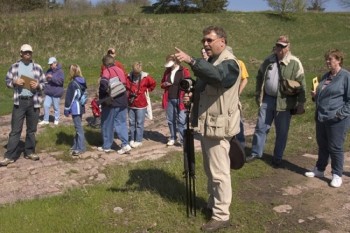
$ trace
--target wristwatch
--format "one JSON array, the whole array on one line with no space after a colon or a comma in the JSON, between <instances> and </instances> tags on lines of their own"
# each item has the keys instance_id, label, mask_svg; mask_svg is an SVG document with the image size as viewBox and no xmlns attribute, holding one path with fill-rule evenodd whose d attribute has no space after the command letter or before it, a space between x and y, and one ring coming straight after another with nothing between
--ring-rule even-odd
<instances>
[{"instance_id":1,"label":"wristwatch","mask_svg":"<svg viewBox=\"0 0 350 233\"><path fill-rule=\"evenodd\" d=\"M194 57L191 57L191 59L189 63L189 65L193 66L194 64L195 66L196 61Z\"/></svg>"}]
</instances>

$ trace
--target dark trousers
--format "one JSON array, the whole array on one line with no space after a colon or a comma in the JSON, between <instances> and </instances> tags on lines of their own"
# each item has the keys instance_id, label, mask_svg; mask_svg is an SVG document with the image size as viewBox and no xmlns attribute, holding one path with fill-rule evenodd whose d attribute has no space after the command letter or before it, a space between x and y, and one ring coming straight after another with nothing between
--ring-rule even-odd
<instances>
[{"instance_id":1,"label":"dark trousers","mask_svg":"<svg viewBox=\"0 0 350 233\"><path fill-rule=\"evenodd\" d=\"M336 174L341 177L343 171L344 157L343 146L349 126L350 118L347 117L341 120L339 119L334 119L324 122L320 122L316 119L316 136L318 147L318 158L316 166L319 171L324 171L328 163L330 157L331 161L332 174Z\"/></svg>"},{"instance_id":2,"label":"dark trousers","mask_svg":"<svg viewBox=\"0 0 350 233\"><path fill-rule=\"evenodd\" d=\"M19 145L21 135L24 121L26 118L26 132L24 152L27 155L31 155L29 154L35 153L36 140L35 139L35 134L37 130L37 126L39 118L40 108L34 108L34 104L33 99L19 99L19 105L14 105L12 112L11 127L11 131L9 135L9 138L7 146L7 150L4 157L11 159L16 159L17 155L17 149Z\"/></svg>"}]
</instances>

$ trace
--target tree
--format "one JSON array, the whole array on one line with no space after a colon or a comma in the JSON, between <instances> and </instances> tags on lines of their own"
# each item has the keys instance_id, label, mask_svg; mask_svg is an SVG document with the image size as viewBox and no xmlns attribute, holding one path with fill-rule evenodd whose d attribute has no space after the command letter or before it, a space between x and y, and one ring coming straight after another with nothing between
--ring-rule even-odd
<instances>
[{"instance_id":1,"label":"tree","mask_svg":"<svg viewBox=\"0 0 350 233\"><path fill-rule=\"evenodd\" d=\"M192 3L196 5L197 5L201 12L206 13L215 13L225 11L228 4L228 1L226 0L192 0Z\"/></svg>"},{"instance_id":2,"label":"tree","mask_svg":"<svg viewBox=\"0 0 350 233\"><path fill-rule=\"evenodd\" d=\"M329 1L330 0L309 0L309 7L306 9L309 11L323 11L326 9L323 7L325 3Z\"/></svg>"},{"instance_id":3,"label":"tree","mask_svg":"<svg viewBox=\"0 0 350 233\"><path fill-rule=\"evenodd\" d=\"M156 13L165 13L174 12L172 13L178 12L176 13L182 12L180 13L189 12L202 12L211 13L220 12L224 11L228 4L228 0L160 0L153 4L155 14Z\"/></svg>"},{"instance_id":4,"label":"tree","mask_svg":"<svg viewBox=\"0 0 350 233\"><path fill-rule=\"evenodd\" d=\"M14 13L19 12L23 12L37 9L44 8L47 6L48 1L46 0L0 0L1 9L0 11L3 12Z\"/></svg>"},{"instance_id":5,"label":"tree","mask_svg":"<svg viewBox=\"0 0 350 233\"><path fill-rule=\"evenodd\" d=\"M272 9L283 14L290 12L297 12L304 11L306 7L306 0L265 0Z\"/></svg>"}]
</instances>

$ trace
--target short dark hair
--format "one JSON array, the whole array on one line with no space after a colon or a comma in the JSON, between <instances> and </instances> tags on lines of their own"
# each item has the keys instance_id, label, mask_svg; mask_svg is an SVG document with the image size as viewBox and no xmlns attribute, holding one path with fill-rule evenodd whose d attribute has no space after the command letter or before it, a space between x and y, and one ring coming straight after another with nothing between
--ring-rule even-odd
<instances>
[{"instance_id":1,"label":"short dark hair","mask_svg":"<svg viewBox=\"0 0 350 233\"><path fill-rule=\"evenodd\" d=\"M115 62L114 57L113 57L110 55L106 55L102 58L102 62L104 66L108 67L113 66Z\"/></svg>"},{"instance_id":2,"label":"short dark hair","mask_svg":"<svg viewBox=\"0 0 350 233\"><path fill-rule=\"evenodd\" d=\"M227 43L227 37L226 33L222 27L214 26L210 26L208 27L203 29L203 36L204 36L211 33L213 31L217 34L219 38L224 38L225 42L226 45Z\"/></svg>"}]
</instances>

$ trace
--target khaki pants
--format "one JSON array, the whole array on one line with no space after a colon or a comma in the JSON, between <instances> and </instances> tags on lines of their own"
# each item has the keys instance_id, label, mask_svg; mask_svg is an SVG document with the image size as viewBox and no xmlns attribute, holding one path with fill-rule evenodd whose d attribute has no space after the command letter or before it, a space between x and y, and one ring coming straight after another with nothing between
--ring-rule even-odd
<instances>
[{"instance_id":1,"label":"khaki pants","mask_svg":"<svg viewBox=\"0 0 350 233\"><path fill-rule=\"evenodd\" d=\"M207 188L209 195L208 204L208 208L212 208L213 214L212 219L223 221L229 220L230 214L229 209L231 202L232 196L232 192L230 170L230 160L228 155L230 147L229 141L226 139L213 139L203 136L201 140L201 144L203 156L204 169L208 178L208 188Z\"/></svg>"}]
</instances>

